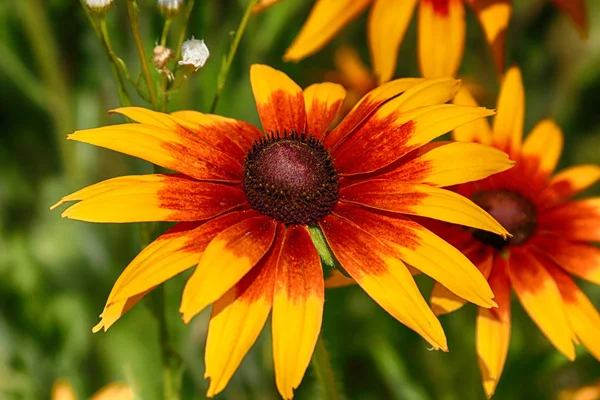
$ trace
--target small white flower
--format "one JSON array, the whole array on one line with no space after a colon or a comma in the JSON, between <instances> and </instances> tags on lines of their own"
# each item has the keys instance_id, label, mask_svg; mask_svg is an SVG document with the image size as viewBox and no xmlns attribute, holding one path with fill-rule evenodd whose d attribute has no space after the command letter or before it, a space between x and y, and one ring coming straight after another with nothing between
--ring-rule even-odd
<instances>
[{"instance_id":1,"label":"small white flower","mask_svg":"<svg viewBox=\"0 0 600 400\"><path fill-rule=\"evenodd\" d=\"M93 12L101 14L105 13L111 6L113 2L113 0L85 0L86 5L90 8Z\"/></svg>"},{"instance_id":2,"label":"small white flower","mask_svg":"<svg viewBox=\"0 0 600 400\"><path fill-rule=\"evenodd\" d=\"M180 10L184 0L158 0L158 10L166 16L169 17L175 16Z\"/></svg>"},{"instance_id":3,"label":"small white flower","mask_svg":"<svg viewBox=\"0 0 600 400\"><path fill-rule=\"evenodd\" d=\"M194 66L196 70L203 67L210 54L209 50L203 40L195 39L192 35L192 38L186 41L182 45L182 60L178 61L179 65L190 65Z\"/></svg>"}]
</instances>

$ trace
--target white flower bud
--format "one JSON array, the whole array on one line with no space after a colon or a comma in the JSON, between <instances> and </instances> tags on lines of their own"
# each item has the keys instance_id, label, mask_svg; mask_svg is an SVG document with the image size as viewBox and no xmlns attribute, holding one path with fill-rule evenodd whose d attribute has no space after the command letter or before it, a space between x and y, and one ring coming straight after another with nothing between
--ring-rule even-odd
<instances>
[{"instance_id":1,"label":"white flower bud","mask_svg":"<svg viewBox=\"0 0 600 400\"><path fill-rule=\"evenodd\" d=\"M190 65L194 66L196 70L202 67L205 63L210 54L209 50L203 40L195 39L192 35L192 39L185 41L182 45L182 60L178 61L179 65Z\"/></svg>"},{"instance_id":2,"label":"white flower bud","mask_svg":"<svg viewBox=\"0 0 600 400\"><path fill-rule=\"evenodd\" d=\"M85 0L85 3L92 12L99 14L103 14L107 12L112 5L113 1L114 0Z\"/></svg>"},{"instance_id":3,"label":"white flower bud","mask_svg":"<svg viewBox=\"0 0 600 400\"><path fill-rule=\"evenodd\" d=\"M164 15L168 17L172 17L178 14L182 7L183 0L158 0L158 8L160 12Z\"/></svg>"}]
</instances>

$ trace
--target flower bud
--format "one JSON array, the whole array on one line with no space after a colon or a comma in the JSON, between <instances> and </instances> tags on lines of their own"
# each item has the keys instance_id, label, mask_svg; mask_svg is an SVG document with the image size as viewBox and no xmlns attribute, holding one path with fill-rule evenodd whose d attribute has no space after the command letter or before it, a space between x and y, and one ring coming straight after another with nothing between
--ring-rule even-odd
<instances>
[{"instance_id":1,"label":"flower bud","mask_svg":"<svg viewBox=\"0 0 600 400\"><path fill-rule=\"evenodd\" d=\"M161 13L167 17L172 17L178 14L181 9L183 4L183 0L158 0L158 8Z\"/></svg>"},{"instance_id":2,"label":"flower bud","mask_svg":"<svg viewBox=\"0 0 600 400\"><path fill-rule=\"evenodd\" d=\"M205 63L210 54L209 50L203 40L199 40L192 37L193 38L186 41L182 44L182 60L178 61L179 65L189 65L193 66L196 70L202 67Z\"/></svg>"},{"instance_id":3,"label":"flower bud","mask_svg":"<svg viewBox=\"0 0 600 400\"><path fill-rule=\"evenodd\" d=\"M104 14L109 10L113 3L113 0L85 0L85 3L91 11L97 14Z\"/></svg>"}]
</instances>

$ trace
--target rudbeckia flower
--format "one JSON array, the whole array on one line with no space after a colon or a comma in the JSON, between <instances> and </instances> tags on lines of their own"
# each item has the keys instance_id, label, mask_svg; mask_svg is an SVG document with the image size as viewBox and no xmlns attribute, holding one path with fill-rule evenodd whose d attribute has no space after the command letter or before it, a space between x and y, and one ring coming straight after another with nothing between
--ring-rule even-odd
<instances>
[{"instance_id":1,"label":"rudbeckia flower","mask_svg":"<svg viewBox=\"0 0 600 400\"><path fill-rule=\"evenodd\" d=\"M582 38L587 38L589 30L587 13L586 9L585 0L550 0L565 13L569 15L569 16L575 24Z\"/></svg>"},{"instance_id":2,"label":"rudbeckia flower","mask_svg":"<svg viewBox=\"0 0 600 400\"><path fill-rule=\"evenodd\" d=\"M489 144L507 153L517 162L514 168L486 179L456 186L455 192L469 198L495 217L513 236L508 240L487 232L445 224L432 229L469 257L487 278L499 307L492 310L480 308L477 319L477 349L485 391L488 397L492 396L502 373L509 345L511 325L510 308L511 286L525 310L553 345L571 361L575 358L574 344L581 343L600 360L600 315L573 279L572 274L600 285L600 249L589 242L600 242L600 198L577 200L571 198L600 179L600 167L593 165L579 165L552 175L562 151L563 137L560 129L553 121L545 120L538 123L523 143L524 95L520 71L512 67L507 73L500 92L493 128L483 119L454 130L454 138L459 141ZM434 312L439 315L458 309L465 302L438 283L434 288L431 301ZM461 91L454 100L458 104L476 105L469 93Z\"/></svg>"},{"instance_id":3,"label":"rudbeckia flower","mask_svg":"<svg viewBox=\"0 0 600 400\"><path fill-rule=\"evenodd\" d=\"M465 2L471 7L480 22L493 54L496 67L501 72L504 68L505 44L505 33L510 17L512 7L510 0L317 0L306 22L295 40L285 53L284 59L290 61L298 61L316 52L326 45L341 29L371 5L367 29L373 68L380 83L390 80L396 68L399 48L416 6L419 3L418 20L418 54L421 73L424 77L455 76L461 63L464 49L466 25L465 16Z\"/></svg>"},{"instance_id":4,"label":"rudbeckia flower","mask_svg":"<svg viewBox=\"0 0 600 400\"><path fill-rule=\"evenodd\" d=\"M104 387L94 394L89 400L134 400L134 394L130 387L126 384L121 382L115 382ZM51 395L51 400L77 400L77 396L73 387L67 380L59 379L53 384Z\"/></svg>"},{"instance_id":5,"label":"rudbeckia flower","mask_svg":"<svg viewBox=\"0 0 600 400\"><path fill-rule=\"evenodd\" d=\"M309 86L304 91L285 74L264 65L253 65L249 76L264 132L246 122L192 111L164 114L140 108L122 108L115 111L137 122L74 132L69 139L92 144L141 158L180 173L117 177L104 181L64 197L59 203L79 201L62 213L63 217L94 222L118 222L170 221L180 222L143 250L127 267L114 285L95 331L107 329L148 292L166 280L197 264L185 287L180 308L186 323L212 303L205 355L206 377L210 379L209 398L222 391L261 331L272 309L273 354L277 387L283 398L290 399L306 371L321 327L324 298L323 270L309 231L319 228L340 264L374 300L397 319L421 335L436 349L448 349L441 325L421 295L403 260L433 277L460 296L483 307L494 307L493 295L484 277L461 253L411 219L415 214L505 235L505 229L473 202L441 187L483 178L513 166L505 153L491 147L468 143L452 143L442 146L426 146L429 141L465 123L494 113L484 108L446 104L458 90L458 81L448 78L429 80L415 78L395 80L368 93L335 129L329 129L346 94L339 84L325 83Z\"/></svg>"}]
</instances>

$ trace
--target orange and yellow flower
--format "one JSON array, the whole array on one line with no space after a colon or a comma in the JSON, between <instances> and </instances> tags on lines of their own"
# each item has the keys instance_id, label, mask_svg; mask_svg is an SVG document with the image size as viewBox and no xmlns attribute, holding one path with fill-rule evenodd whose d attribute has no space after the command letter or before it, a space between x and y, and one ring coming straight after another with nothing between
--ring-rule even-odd
<instances>
[{"instance_id":1,"label":"orange and yellow flower","mask_svg":"<svg viewBox=\"0 0 600 400\"><path fill-rule=\"evenodd\" d=\"M91 397L90 400L134 400L135 396L131 388L126 383L120 382L114 382L102 388ZM63 379L60 379L54 382L51 393L51 400L77 400L77 396L73 387L69 382Z\"/></svg>"},{"instance_id":2,"label":"orange and yellow flower","mask_svg":"<svg viewBox=\"0 0 600 400\"><path fill-rule=\"evenodd\" d=\"M512 287L525 310L554 346L569 359L575 359L574 344L582 343L596 358L600 359L600 314L570 276L575 275L600 285L600 249L589 242L600 242L600 198L572 200L574 196L600 179L600 166L584 165L568 168L552 176L562 151L563 137L560 129L553 121L545 120L537 124L526 139L522 141L524 114L524 93L520 73L517 68L511 68L507 73L500 92L493 129L484 118L454 130L454 138L459 141L488 144L508 153L518 164L512 169L479 181L458 185L455 192L471 199L496 218L514 236L508 240L489 233L447 224L431 228L468 256L487 278L495 294L498 307L492 310L480 308L477 320L477 348L485 393L491 398L501 375L509 346L511 325L510 300ZM458 309L465 302L448 291L442 284L437 283L433 290L431 302L434 311L438 316ZM466 92L462 91L455 98L455 104L475 105L474 99Z\"/></svg>"},{"instance_id":3,"label":"orange and yellow flower","mask_svg":"<svg viewBox=\"0 0 600 400\"><path fill-rule=\"evenodd\" d=\"M494 114L485 108L444 104L455 96L460 83L452 78L427 79L411 78L392 81L368 93L333 130L331 126L346 94L339 84L325 83L309 86L304 91L284 73L263 65L253 65L249 76L264 132L246 122L190 111L165 114L140 108L121 108L114 111L136 122L74 132L69 138L141 158L179 173L119 177L103 181L62 198L59 203L79 201L63 212L62 217L94 222L174 221L179 223L143 250L128 266L115 283L95 331L108 328L154 287L187 269L196 266L184 289L180 310L186 323L213 303L205 354L206 377L210 379L209 398L222 391L261 331L272 310L273 359L278 390L288 400L302 380L321 328L324 294L322 265L309 232L319 228L340 264L374 300L397 319L424 337L435 349L448 349L441 325L421 295L404 261L435 278L459 296L484 307L494 307L493 295L484 277L466 257L410 217L424 216L504 235L506 230L473 202L442 187L487 177L513 166L505 153L491 147L470 143L427 144L433 139L465 123Z\"/></svg>"},{"instance_id":4,"label":"orange and yellow flower","mask_svg":"<svg viewBox=\"0 0 600 400\"><path fill-rule=\"evenodd\" d=\"M393 77L396 67L399 48L412 17L415 8L419 3L418 22L418 48L419 64L422 75L426 77L455 76L462 61L465 42L466 23L465 18L465 2L471 7L479 20L492 51L496 67L501 72L504 68L505 42L505 33L510 17L512 8L511 0L317 0L308 19L296 39L286 52L283 58L289 61L298 61L318 51L330 41L343 27L359 15L370 5L372 6L368 21L368 41L371 54L373 69L380 83L388 81Z\"/></svg>"}]
</instances>

